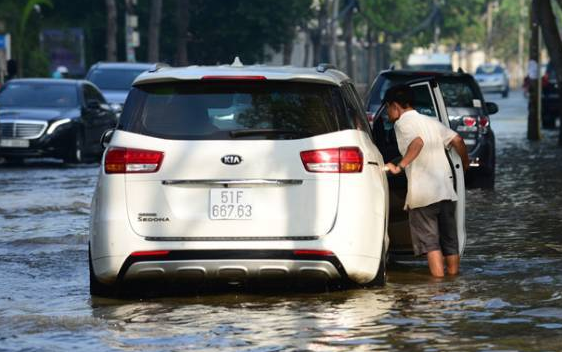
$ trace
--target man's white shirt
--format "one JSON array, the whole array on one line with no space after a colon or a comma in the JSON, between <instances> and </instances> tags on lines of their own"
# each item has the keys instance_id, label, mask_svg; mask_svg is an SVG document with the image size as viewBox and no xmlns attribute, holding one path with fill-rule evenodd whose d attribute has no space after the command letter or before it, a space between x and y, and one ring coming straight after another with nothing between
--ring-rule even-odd
<instances>
[{"instance_id":1,"label":"man's white shirt","mask_svg":"<svg viewBox=\"0 0 562 352\"><path fill-rule=\"evenodd\" d=\"M444 200L456 201L457 197L454 187L452 170L448 161L445 150L457 133L445 126L435 119L421 114L413 109L402 114L400 118L395 122L395 131L400 154L405 155L409 145L415 138L420 137L424 144L419 155L407 166L405 171L408 181L408 188L404 210L422 207Z\"/></svg>"}]
</instances>

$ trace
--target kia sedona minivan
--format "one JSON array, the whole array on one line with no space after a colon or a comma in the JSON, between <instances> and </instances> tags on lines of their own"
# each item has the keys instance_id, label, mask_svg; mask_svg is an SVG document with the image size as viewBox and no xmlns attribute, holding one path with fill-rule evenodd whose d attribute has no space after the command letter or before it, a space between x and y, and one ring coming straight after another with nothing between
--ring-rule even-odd
<instances>
[{"instance_id":1,"label":"kia sedona minivan","mask_svg":"<svg viewBox=\"0 0 562 352\"><path fill-rule=\"evenodd\" d=\"M214 282L263 282L280 280L300 284L343 282L367 286L384 284L386 280L388 193L383 157L375 144L359 97L348 76L326 65L310 68L247 66L236 63L229 66L166 68L144 73L135 80L116 129L104 135L107 146L92 204L89 240L90 286L92 295L113 296L139 282L156 282L195 288Z\"/></svg>"}]
</instances>

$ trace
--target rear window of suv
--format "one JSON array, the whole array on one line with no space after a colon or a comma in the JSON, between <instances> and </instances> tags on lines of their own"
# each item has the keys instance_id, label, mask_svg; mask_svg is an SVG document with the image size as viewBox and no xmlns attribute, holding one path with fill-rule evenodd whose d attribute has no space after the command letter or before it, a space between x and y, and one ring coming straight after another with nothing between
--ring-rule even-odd
<instances>
[{"instance_id":1,"label":"rear window of suv","mask_svg":"<svg viewBox=\"0 0 562 352\"><path fill-rule=\"evenodd\" d=\"M128 97L120 121L120 128L127 131L160 138L182 140L267 139L296 139L334 132L353 127L345 113L339 88L331 85L298 82L244 81L183 81L140 85L133 88Z\"/></svg>"}]
</instances>

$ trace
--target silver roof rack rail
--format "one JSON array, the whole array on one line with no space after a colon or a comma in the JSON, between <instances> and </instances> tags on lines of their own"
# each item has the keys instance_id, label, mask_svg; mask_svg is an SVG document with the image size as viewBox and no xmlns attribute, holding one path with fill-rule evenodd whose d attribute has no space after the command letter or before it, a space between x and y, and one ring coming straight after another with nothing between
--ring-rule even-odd
<instances>
[{"instance_id":1,"label":"silver roof rack rail","mask_svg":"<svg viewBox=\"0 0 562 352\"><path fill-rule=\"evenodd\" d=\"M323 73L330 69L337 69L337 67L335 65L327 63L321 63L316 67L316 71L322 73Z\"/></svg>"},{"instance_id":2,"label":"silver roof rack rail","mask_svg":"<svg viewBox=\"0 0 562 352\"><path fill-rule=\"evenodd\" d=\"M170 65L166 63L157 62L148 72L156 72L162 68L166 68L170 67Z\"/></svg>"}]
</instances>

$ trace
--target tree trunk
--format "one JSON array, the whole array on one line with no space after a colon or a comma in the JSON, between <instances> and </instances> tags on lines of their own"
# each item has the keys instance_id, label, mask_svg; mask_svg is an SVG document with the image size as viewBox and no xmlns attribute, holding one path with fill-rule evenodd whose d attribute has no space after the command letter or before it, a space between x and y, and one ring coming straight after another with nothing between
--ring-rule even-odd
<instances>
[{"instance_id":1,"label":"tree trunk","mask_svg":"<svg viewBox=\"0 0 562 352\"><path fill-rule=\"evenodd\" d=\"M375 50L374 41L375 36L372 29L369 24L367 31L367 40L368 44L367 51L367 61L366 80L367 84L371 84L375 76L376 69L375 66L376 62L375 61L375 55L374 48Z\"/></svg>"},{"instance_id":2,"label":"tree trunk","mask_svg":"<svg viewBox=\"0 0 562 352\"><path fill-rule=\"evenodd\" d=\"M162 11L162 0L152 0L151 7L148 32L148 62L159 62L159 47L160 27Z\"/></svg>"},{"instance_id":3,"label":"tree trunk","mask_svg":"<svg viewBox=\"0 0 562 352\"><path fill-rule=\"evenodd\" d=\"M176 62L178 66L186 66L188 63L188 50L187 46L188 42L188 30L189 0L177 0L176 23L177 34L176 47Z\"/></svg>"},{"instance_id":4,"label":"tree trunk","mask_svg":"<svg viewBox=\"0 0 562 352\"><path fill-rule=\"evenodd\" d=\"M528 121L527 139L532 140L540 140L540 135L539 122L541 117L540 104L540 54L539 42L540 44L539 32L540 28L538 22L537 14L538 6L538 0L533 0L531 4L530 28L531 36L529 46L529 67L528 71L529 79Z\"/></svg>"},{"instance_id":5,"label":"tree trunk","mask_svg":"<svg viewBox=\"0 0 562 352\"><path fill-rule=\"evenodd\" d=\"M537 4L536 5L537 16L542 32L544 41L550 57L550 61L554 66L558 88L558 93L561 98L562 96L562 43L553 11L550 1L539 1L535 0ZM561 121L558 144L562 147L562 123ZM562 99L558 99L559 105L559 116L562 116Z\"/></svg>"},{"instance_id":6,"label":"tree trunk","mask_svg":"<svg viewBox=\"0 0 562 352\"><path fill-rule=\"evenodd\" d=\"M293 50L293 46L294 42L293 43L294 38L290 40L289 40L283 44L283 65L291 65L291 62Z\"/></svg>"},{"instance_id":7,"label":"tree trunk","mask_svg":"<svg viewBox=\"0 0 562 352\"><path fill-rule=\"evenodd\" d=\"M117 61L117 10L115 0L106 0L107 16L107 21L106 44L107 42L106 51L106 60L112 62Z\"/></svg>"},{"instance_id":8,"label":"tree trunk","mask_svg":"<svg viewBox=\"0 0 562 352\"><path fill-rule=\"evenodd\" d=\"M353 57L353 13L353 9L349 9L344 18L344 36L345 40L346 62L346 69L347 73L350 78L354 79L355 75L355 69Z\"/></svg>"},{"instance_id":9,"label":"tree trunk","mask_svg":"<svg viewBox=\"0 0 562 352\"><path fill-rule=\"evenodd\" d=\"M328 61L333 64L337 66L339 65L338 59L337 48L337 39L338 21L337 19L339 11L339 0L332 0L332 17L331 19L328 43L329 47L329 57Z\"/></svg>"},{"instance_id":10,"label":"tree trunk","mask_svg":"<svg viewBox=\"0 0 562 352\"><path fill-rule=\"evenodd\" d=\"M303 67L308 67L309 63L308 64L309 60L310 42L310 34L308 28L305 32L305 39L304 52Z\"/></svg>"}]
</instances>

